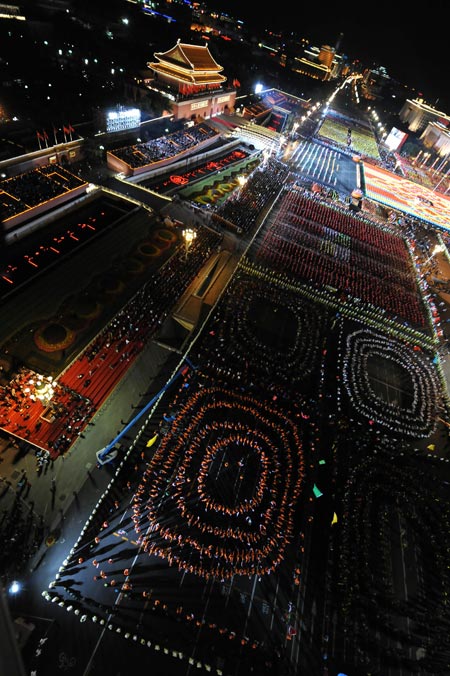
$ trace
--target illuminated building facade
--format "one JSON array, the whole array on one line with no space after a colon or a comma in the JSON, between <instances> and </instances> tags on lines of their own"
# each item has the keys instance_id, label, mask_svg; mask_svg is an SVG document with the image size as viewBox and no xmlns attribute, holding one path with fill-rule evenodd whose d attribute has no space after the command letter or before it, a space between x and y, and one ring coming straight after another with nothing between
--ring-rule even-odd
<instances>
[{"instance_id":1,"label":"illuminated building facade","mask_svg":"<svg viewBox=\"0 0 450 676\"><path fill-rule=\"evenodd\" d=\"M441 122L429 122L426 128L420 138L426 148L434 150L440 157L446 157L450 155L450 130Z\"/></svg>"},{"instance_id":2,"label":"illuminated building facade","mask_svg":"<svg viewBox=\"0 0 450 676\"><path fill-rule=\"evenodd\" d=\"M330 80L330 72L328 68L323 64L317 63L308 59L304 58L296 58L293 63L292 70L297 73L316 79L323 81Z\"/></svg>"},{"instance_id":3,"label":"illuminated building facade","mask_svg":"<svg viewBox=\"0 0 450 676\"><path fill-rule=\"evenodd\" d=\"M421 99L407 99L399 113L399 117L401 121L408 125L408 129L413 132L424 131L429 122L435 122L439 121L442 125L448 126L450 122L450 117L444 113L427 104Z\"/></svg>"},{"instance_id":4,"label":"illuminated building facade","mask_svg":"<svg viewBox=\"0 0 450 676\"><path fill-rule=\"evenodd\" d=\"M304 50L304 57L295 57L292 67L293 71L306 76L323 81L327 81L337 78L342 72L344 65L342 57L336 53L336 49L328 45L324 45L319 48L313 46Z\"/></svg>"},{"instance_id":5,"label":"illuminated building facade","mask_svg":"<svg viewBox=\"0 0 450 676\"><path fill-rule=\"evenodd\" d=\"M5 4L1 3L0 6L0 19L6 19L25 20L26 18L22 13L19 7L15 5Z\"/></svg>"},{"instance_id":6,"label":"illuminated building facade","mask_svg":"<svg viewBox=\"0 0 450 676\"><path fill-rule=\"evenodd\" d=\"M323 45L320 49L318 56L318 61L327 66L331 71L331 67L334 57L334 50L328 45Z\"/></svg>"},{"instance_id":7,"label":"illuminated building facade","mask_svg":"<svg viewBox=\"0 0 450 676\"><path fill-rule=\"evenodd\" d=\"M146 64L153 74L153 79L148 83L149 87L161 93L172 101L172 112L175 119L182 119L195 120L199 118L208 119L213 116L233 112L235 103L236 91L224 87L227 79L222 73L223 68L215 61L210 52L207 45L201 46L181 43L179 39L174 47L165 52L159 52L154 54L156 61Z\"/></svg>"}]
</instances>

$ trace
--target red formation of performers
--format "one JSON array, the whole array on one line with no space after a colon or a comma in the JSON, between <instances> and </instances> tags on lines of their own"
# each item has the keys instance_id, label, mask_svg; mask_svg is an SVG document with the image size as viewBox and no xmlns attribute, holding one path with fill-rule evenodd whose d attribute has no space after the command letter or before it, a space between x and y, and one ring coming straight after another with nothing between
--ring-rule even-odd
<instances>
[{"instance_id":1,"label":"red formation of performers","mask_svg":"<svg viewBox=\"0 0 450 676\"><path fill-rule=\"evenodd\" d=\"M233 576L271 573L283 559L286 546L292 540L294 513L302 488L305 472L301 438L297 423L287 417L271 402L261 402L251 396L231 391L217 385L194 391L180 408L169 433L164 437L143 476L143 480L135 496L133 519L143 547L148 553L165 557L171 565L207 578L215 576L223 580Z\"/></svg>"},{"instance_id":2,"label":"red formation of performers","mask_svg":"<svg viewBox=\"0 0 450 676\"><path fill-rule=\"evenodd\" d=\"M283 198L276 217L267 231L256 255L256 260L276 271L284 271L299 278L334 287L377 307L383 308L390 314L402 317L414 326L424 328L427 324L427 318L418 289L414 268L407 248L402 238L378 227L360 217L352 216L341 207L333 207L295 191L289 191Z\"/></svg>"}]
</instances>

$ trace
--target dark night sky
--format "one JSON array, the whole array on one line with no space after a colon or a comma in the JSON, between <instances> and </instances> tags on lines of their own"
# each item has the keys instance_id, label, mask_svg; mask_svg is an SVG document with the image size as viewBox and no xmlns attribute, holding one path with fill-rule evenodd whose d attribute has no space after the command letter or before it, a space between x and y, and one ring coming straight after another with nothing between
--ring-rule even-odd
<instances>
[{"instance_id":1,"label":"dark night sky","mask_svg":"<svg viewBox=\"0 0 450 676\"><path fill-rule=\"evenodd\" d=\"M220 7L234 16L266 28L288 27L315 45L326 44L334 46L341 31L344 36L339 50L352 59L358 58L369 65L373 63L384 66L391 77L420 91L428 103L435 104L438 97L437 107L450 114L450 89L448 85L448 49L450 14L450 7L445 0L437 0L420 6L420 11L414 12L411 4L382 1L374 2L312 3L308 5L294 4L289 0L278 0L272 3L278 10L267 10L267 5L260 6L260 11L255 11L255 5L237 0L212 0L206 3L212 7ZM313 13L313 7L317 7L317 12Z\"/></svg>"}]
</instances>

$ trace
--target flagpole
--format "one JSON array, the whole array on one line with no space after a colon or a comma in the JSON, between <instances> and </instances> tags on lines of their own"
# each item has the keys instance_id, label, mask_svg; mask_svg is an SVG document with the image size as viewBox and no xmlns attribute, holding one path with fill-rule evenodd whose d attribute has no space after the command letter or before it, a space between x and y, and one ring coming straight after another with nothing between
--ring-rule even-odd
<instances>
[{"instance_id":1,"label":"flagpole","mask_svg":"<svg viewBox=\"0 0 450 676\"><path fill-rule=\"evenodd\" d=\"M54 126L53 125L53 130L55 145L58 145L57 137L56 134L56 130Z\"/></svg>"},{"instance_id":2,"label":"flagpole","mask_svg":"<svg viewBox=\"0 0 450 676\"><path fill-rule=\"evenodd\" d=\"M39 149L42 150L40 134L39 132L36 132L37 138L39 145Z\"/></svg>"}]
</instances>

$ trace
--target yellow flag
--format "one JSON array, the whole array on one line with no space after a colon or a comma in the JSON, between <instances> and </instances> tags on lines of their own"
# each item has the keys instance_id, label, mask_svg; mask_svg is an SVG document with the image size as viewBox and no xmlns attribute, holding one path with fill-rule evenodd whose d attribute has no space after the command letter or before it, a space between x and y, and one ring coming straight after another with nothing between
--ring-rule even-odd
<instances>
[{"instance_id":1,"label":"yellow flag","mask_svg":"<svg viewBox=\"0 0 450 676\"><path fill-rule=\"evenodd\" d=\"M334 512L331 524L333 525L333 524L337 523L338 519L336 512Z\"/></svg>"},{"instance_id":2,"label":"yellow flag","mask_svg":"<svg viewBox=\"0 0 450 676\"><path fill-rule=\"evenodd\" d=\"M146 447L151 447L155 442L158 436L158 433L156 433L152 438L147 441Z\"/></svg>"},{"instance_id":3,"label":"yellow flag","mask_svg":"<svg viewBox=\"0 0 450 676\"><path fill-rule=\"evenodd\" d=\"M429 444L427 447L428 450L433 451L435 450L435 444Z\"/></svg>"}]
</instances>

